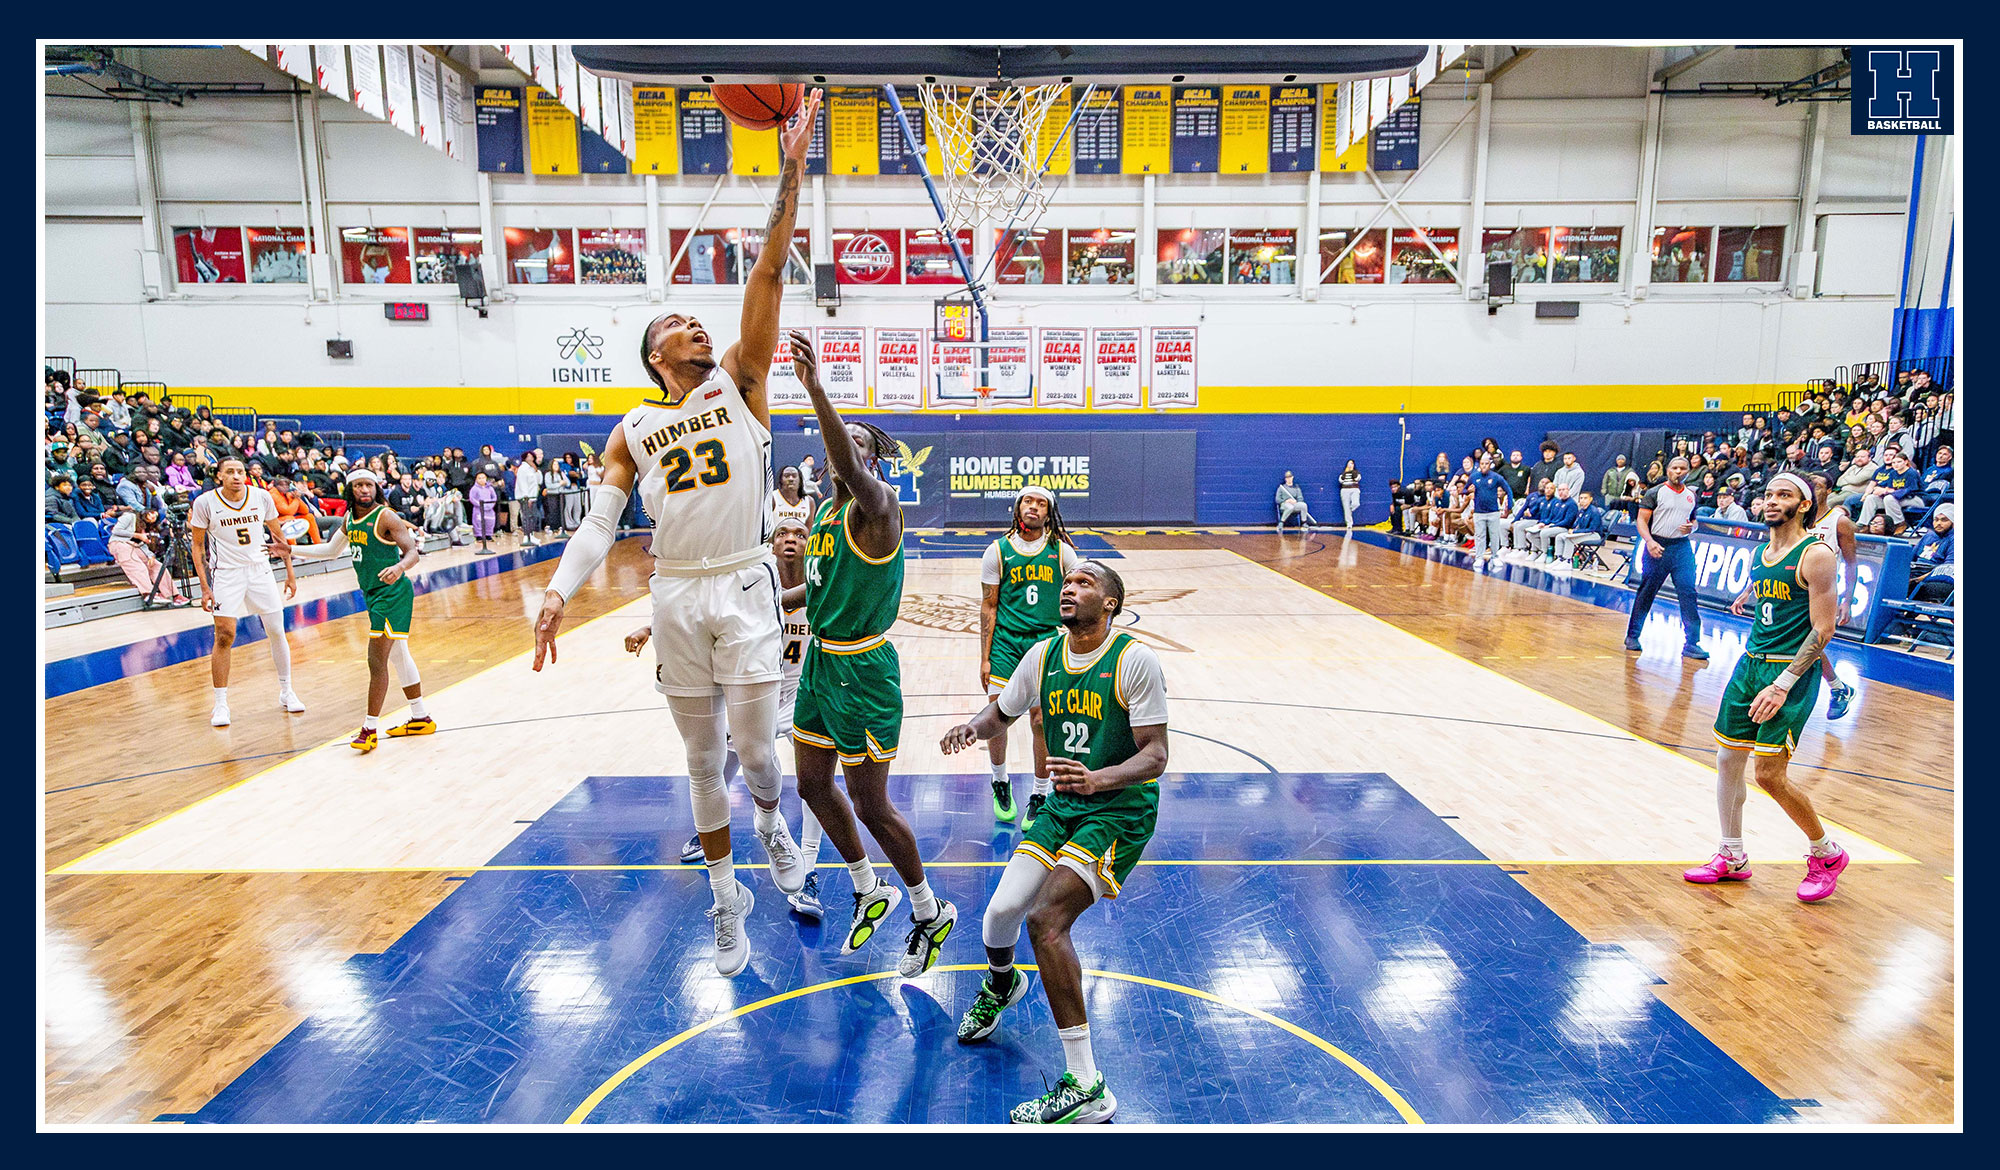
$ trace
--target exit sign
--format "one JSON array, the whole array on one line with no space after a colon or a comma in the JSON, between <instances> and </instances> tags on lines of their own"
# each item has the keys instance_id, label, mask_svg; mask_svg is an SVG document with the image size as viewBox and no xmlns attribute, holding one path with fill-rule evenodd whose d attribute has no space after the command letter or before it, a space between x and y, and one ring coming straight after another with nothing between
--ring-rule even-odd
<instances>
[{"instance_id":1,"label":"exit sign","mask_svg":"<svg viewBox=\"0 0 2000 1170\"><path fill-rule=\"evenodd\" d=\"M384 304L385 316L389 320L412 321L428 321L428 302L389 302Z\"/></svg>"}]
</instances>

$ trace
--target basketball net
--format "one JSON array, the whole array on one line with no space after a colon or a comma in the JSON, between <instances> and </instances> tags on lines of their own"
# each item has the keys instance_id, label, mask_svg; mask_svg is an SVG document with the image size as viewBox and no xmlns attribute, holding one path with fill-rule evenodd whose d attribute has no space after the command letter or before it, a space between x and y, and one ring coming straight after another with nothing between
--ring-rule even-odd
<instances>
[{"instance_id":1,"label":"basketball net","mask_svg":"<svg viewBox=\"0 0 2000 1170\"><path fill-rule=\"evenodd\" d=\"M1019 219L1032 224L1044 211L1052 194L1042 167L1068 128L1067 123L1047 127L1047 114L1068 87L1060 83L1021 87L962 87L928 83L919 86L919 94L938 147L942 174L932 176L941 184L945 223L948 228L970 230L984 224L1009 225Z\"/></svg>"},{"instance_id":2,"label":"basketball net","mask_svg":"<svg viewBox=\"0 0 2000 1170\"><path fill-rule=\"evenodd\" d=\"M991 408L996 387L980 385L975 387L975 392L977 396L976 409L983 411Z\"/></svg>"}]
</instances>

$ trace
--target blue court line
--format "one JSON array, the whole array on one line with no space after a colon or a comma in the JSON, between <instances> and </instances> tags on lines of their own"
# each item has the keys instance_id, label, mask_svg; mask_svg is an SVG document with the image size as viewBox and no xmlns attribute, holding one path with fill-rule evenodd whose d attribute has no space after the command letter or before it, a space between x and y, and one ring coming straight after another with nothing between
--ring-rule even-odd
<instances>
[{"instance_id":1,"label":"blue court line","mask_svg":"<svg viewBox=\"0 0 2000 1170\"><path fill-rule=\"evenodd\" d=\"M1476 569L1471 554L1455 548L1369 530L1356 530L1350 537L1368 545L1456 567L1483 576L1629 614L1636 591L1592 579L1559 576L1530 566L1492 560L1484 570ZM1853 663L1863 678L1950 700L1954 697L1955 668L1952 663L1838 638L1831 649L1837 663ZM1703 624L1732 632L1739 640L1747 636L1749 619L1703 607ZM1652 612L1668 617L1678 626L1678 608L1665 596Z\"/></svg>"},{"instance_id":2,"label":"blue court line","mask_svg":"<svg viewBox=\"0 0 2000 1170\"><path fill-rule=\"evenodd\" d=\"M44 668L46 697L53 698L161 668L206 657L214 647L213 623L47 663ZM415 592L420 595L490 577L559 556L565 540L434 570L412 579ZM366 603L358 589L289 606L284 610L288 629L297 629L366 612ZM238 621L237 645L259 642L267 635L260 616Z\"/></svg>"}]
</instances>

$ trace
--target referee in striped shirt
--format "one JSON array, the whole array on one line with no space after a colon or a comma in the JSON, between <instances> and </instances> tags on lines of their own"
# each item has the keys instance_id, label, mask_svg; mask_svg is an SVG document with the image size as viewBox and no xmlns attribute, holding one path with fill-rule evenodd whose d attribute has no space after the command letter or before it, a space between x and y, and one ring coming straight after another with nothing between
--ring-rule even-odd
<instances>
[{"instance_id":1,"label":"referee in striped shirt","mask_svg":"<svg viewBox=\"0 0 2000 1170\"><path fill-rule=\"evenodd\" d=\"M1624 648L1635 653L1641 649L1639 634L1658 592L1670 575L1673 581L1683 623L1685 642L1682 653L1686 658L1707 659L1709 655L1700 644L1700 624L1696 568L1690 535L1695 531L1696 494L1684 484L1690 467L1688 459L1677 455L1666 465L1666 482L1647 490L1640 501L1637 519L1640 541L1646 555L1641 583L1633 603Z\"/></svg>"}]
</instances>

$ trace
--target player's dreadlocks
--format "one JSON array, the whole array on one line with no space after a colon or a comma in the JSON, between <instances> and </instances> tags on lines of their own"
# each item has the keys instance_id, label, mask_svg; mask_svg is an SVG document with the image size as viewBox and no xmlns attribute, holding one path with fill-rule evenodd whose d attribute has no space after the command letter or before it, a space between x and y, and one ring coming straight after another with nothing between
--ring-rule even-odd
<instances>
[{"instance_id":1,"label":"player's dreadlocks","mask_svg":"<svg viewBox=\"0 0 2000 1170\"><path fill-rule=\"evenodd\" d=\"M1047 492L1048 511L1045 523L1045 532L1053 539L1069 545L1074 549L1075 543L1065 525L1054 492ZM1024 494L1018 496L1013 509L1012 520L1014 531L1019 532L1021 528L1021 507L1028 495Z\"/></svg>"},{"instance_id":2,"label":"player's dreadlocks","mask_svg":"<svg viewBox=\"0 0 2000 1170\"><path fill-rule=\"evenodd\" d=\"M854 425L859 425L870 435L873 457L877 461L895 457L900 453L897 441L881 428L865 420L852 420Z\"/></svg>"}]
</instances>

